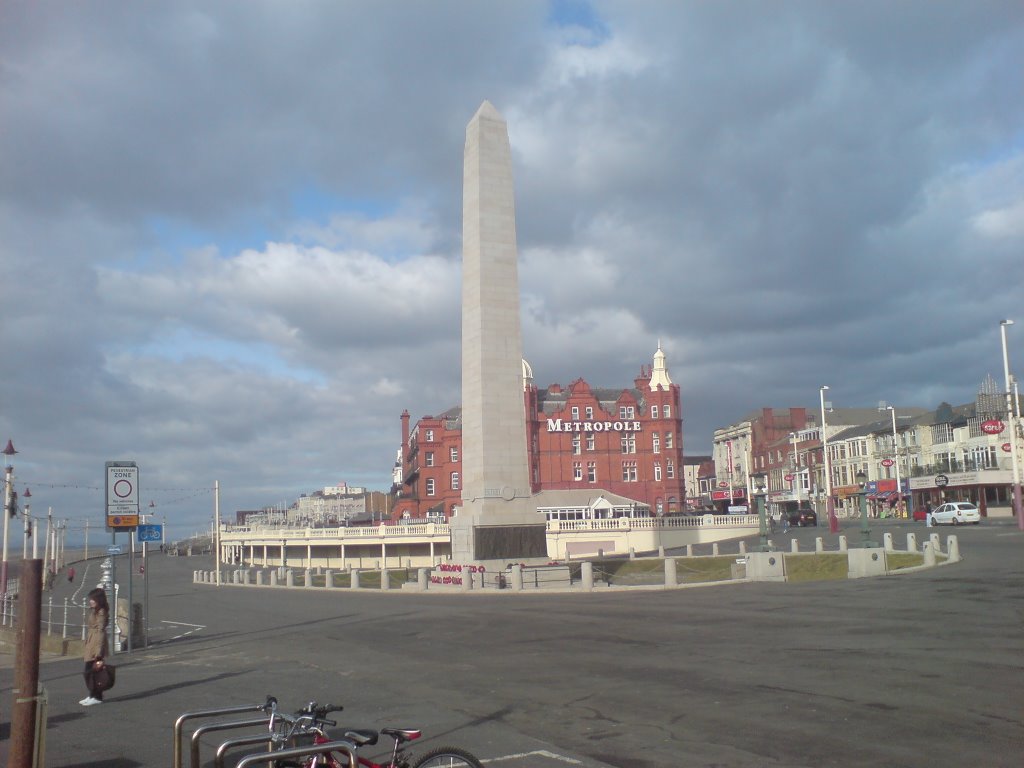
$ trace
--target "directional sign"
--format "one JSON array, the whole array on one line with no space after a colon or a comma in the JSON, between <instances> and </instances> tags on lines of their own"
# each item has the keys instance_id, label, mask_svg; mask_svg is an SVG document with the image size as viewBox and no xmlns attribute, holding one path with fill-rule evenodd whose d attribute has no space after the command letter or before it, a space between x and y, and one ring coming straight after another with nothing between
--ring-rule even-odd
<instances>
[{"instance_id":1,"label":"directional sign","mask_svg":"<svg viewBox=\"0 0 1024 768\"><path fill-rule=\"evenodd\" d=\"M137 538L138 542L158 542L162 541L162 525L156 524L144 524L138 526L136 530Z\"/></svg>"}]
</instances>

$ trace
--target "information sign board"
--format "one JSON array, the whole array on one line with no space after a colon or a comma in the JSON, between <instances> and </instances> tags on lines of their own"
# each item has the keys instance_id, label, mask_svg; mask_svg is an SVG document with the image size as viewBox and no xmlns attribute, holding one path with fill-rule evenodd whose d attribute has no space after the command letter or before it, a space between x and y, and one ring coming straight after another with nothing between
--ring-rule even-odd
<instances>
[{"instance_id":1,"label":"information sign board","mask_svg":"<svg viewBox=\"0 0 1024 768\"><path fill-rule=\"evenodd\" d=\"M114 530L132 530L139 525L139 492L138 481L139 471L135 461L109 461L105 463L106 473L106 513L107 527Z\"/></svg>"},{"instance_id":2,"label":"information sign board","mask_svg":"<svg viewBox=\"0 0 1024 768\"><path fill-rule=\"evenodd\" d=\"M156 524L139 524L136 530L137 541L142 542L158 542L162 541L162 525Z\"/></svg>"}]
</instances>

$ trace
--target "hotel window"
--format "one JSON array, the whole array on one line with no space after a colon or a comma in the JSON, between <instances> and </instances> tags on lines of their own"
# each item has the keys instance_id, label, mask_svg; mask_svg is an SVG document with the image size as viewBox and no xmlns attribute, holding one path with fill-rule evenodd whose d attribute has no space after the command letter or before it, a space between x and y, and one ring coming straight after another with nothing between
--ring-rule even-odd
<instances>
[{"instance_id":1,"label":"hotel window","mask_svg":"<svg viewBox=\"0 0 1024 768\"><path fill-rule=\"evenodd\" d=\"M658 432L654 432L652 436L652 447L653 453L657 454L660 453L661 447L660 440L660 436Z\"/></svg>"},{"instance_id":2,"label":"hotel window","mask_svg":"<svg viewBox=\"0 0 1024 768\"><path fill-rule=\"evenodd\" d=\"M572 420L579 420L580 411L578 406L573 406L571 409L571 416Z\"/></svg>"},{"instance_id":3,"label":"hotel window","mask_svg":"<svg viewBox=\"0 0 1024 768\"><path fill-rule=\"evenodd\" d=\"M459 490L460 486L460 480L458 472L451 472L451 490Z\"/></svg>"},{"instance_id":4,"label":"hotel window","mask_svg":"<svg viewBox=\"0 0 1024 768\"><path fill-rule=\"evenodd\" d=\"M593 419L593 413L594 415L593 407L588 406L585 410L586 417L588 420Z\"/></svg>"},{"instance_id":5,"label":"hotel window","mask_svg":"<svg viewBox=\"0 0 1024 768\"><path fill-rule=\"evenodd\" d=\"M654 467L654 481L662 481L662 468L659 462L655 462Z\"/></svg>"},{"instance_id":6,"label":"hotel window","mask_svg":"<svg viewBox=\"0 0 1024 768\"><path fill-rule=\"evenodd\" d=\"M573 473L575 481L581 481L583 476L582 463L578 462L574 462L573 467Z\"/></svg>"},{"instance_id":7,"label":"hotel window","mask_svg":"<svg viewBox=\"0 0 1024 768\"><path fill-rule=\"evenodd\" d=\"M623 462L622 467L622 480L625 482L637 482L637 467L635 462Z\"/></svg>"},{"instance_id":8,"label":"hotel window","mask_svg":"<svg viewBox=\"0 0 1024 768\"><path fill-rule=\"evenodd\" d=\"M450 447L450 462L454 463L458 462L458 456L459 452L457 447Z\"/></svg>"},{"instance_id":9,"label":"hotel window","mask_svg":"<svg viewBox=\"0 0 1024 768\"><path fill-rule=\"evenodd\" d=\"M597 481L597 473L596 462L588 462L587 469L587 476L588 482L592 483Z\"/></svg>"},{"instance_id":10,"label":"hotel window","mask_svg":"<svg viewBox=\"0 0 1024 768\"><path fill-rule=\"evenodd\" d=\"M434 441L434 430L426 430L425 435L425 441L430 442Z\"/></svg>"},{"instance_id":11,"label":"hotel window","mask_svg":"<svg viewBox=\"0 0 1024 768\"><path fill-rule=\"evenodd\" d=\"M670 450L674 448L673 441L673 432L667 432L665 436L665 447Z\"/></svg>"},{"instance_id":12,"label":"hotel window","mask_svg":"<svg viewBox=\"0 0 1024 768\"><path fill-rule=\"evenodd\" d=\"M426 496L434 496L436 483L434 478L428 478L426 481Z\"/></svg>"},{"instance_id":13,"label":"hotel window","mask_svg":"<svg viewBox=\"0 0 1024 768\"><path fill-rule=\"evenodd\" d=\"M663 408L663 417L666 418L670 418L671 416L671 406L669 405L664 405Z\"/></svg>"},{"instance_id":14,"label":"hotel window","mask_svg":"<svg viewBox=\"0 0 1024 768\"><path fill-rule=\"evenodd\" d=\"M622 454L636 454L636 441L635 434L629 433L631 434L624 434L621 439L621 450Z\"/></svg>"},{"instance_id":15,"label":"hotel window","mask_svg":"<svg viewBox=\"0 0 1024 768\"><path fill-rule=\"evenodd\" d=\"M666 464L666 474L668 479L674 479L675 475L674 468L674 463L672 460L668 460Z\"/></svg>"},{"instance_id":16,"label":"hotel window","mask_svg":"<svg viewBox=\"0 0 1024 768\"><path fill-rule=\"evenodd\" d=\"M577 433L573 435L572 442L572 453L575 455L579 455L581 452L581 435Z\"/></svg>"},{"instance_id":17,"label":"hotel window","mask_svg":"<svg viewBox=\"0 0 1024 768\"><path fill-rule=\"evenodd\" d=\"M651 417L654 419L658 419L660 416L660 410L658 405L651 405Z\"/></svg>"},{"instance_id":18,"label":"hotel window","mask_svg":"<svg viewBox=\"0 0 1024 768\"><path fill-rule=\"evenodd\" d=\"M425 467L434 467L434 453L429 451L425 453Z\"/></svg>"},{"instance_id":19,"label":"hotel window","mask_svg":"<svg viewBox=\"0 0 1024 768\"><path fill-rule=\"evenodd\" d=\"M596 439L595 435L591 433L587 435L586 442L586 450L593 452L596 448Z\"/></svg>"},{"instance_id":20,"label":"hotel window","mask_svg":"<svg viewBox=\"0 0 1024 768\"><path fill-rule=\"evenodd\" d=\"M633 419L635 416L635 410L633 406L620 406L620 410L619 413L620 419Z\"/></svg>"}]
</instances>

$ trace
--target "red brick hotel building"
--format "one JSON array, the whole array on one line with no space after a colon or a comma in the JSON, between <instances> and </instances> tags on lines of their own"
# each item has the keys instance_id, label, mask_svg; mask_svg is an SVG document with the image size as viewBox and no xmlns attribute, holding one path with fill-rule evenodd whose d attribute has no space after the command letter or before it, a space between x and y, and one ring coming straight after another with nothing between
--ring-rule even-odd
<instances>
[{"instance_id":1,"label":"red brick hotel building","mask_svg":"<svg viewBox=\"0 0 1024 768\"><path fill-rule=\"evenodd\" d=\"M603 490L647 504L655 515L682 512L685 499L680 388L670 380L660 344L651 367L642 367L632 389L593 388L580 378L564 389L556 383L541 391L533 383L529 366L524 361L524 404L527 422L529 462L532 491L593 488L596 495ZM401 415L402 437L400 479L394 486L394 518L448 518L461 502L461 408L456 407L438 416L424 416L411 429L409 412Z\"/></svg>"}]
</instances>

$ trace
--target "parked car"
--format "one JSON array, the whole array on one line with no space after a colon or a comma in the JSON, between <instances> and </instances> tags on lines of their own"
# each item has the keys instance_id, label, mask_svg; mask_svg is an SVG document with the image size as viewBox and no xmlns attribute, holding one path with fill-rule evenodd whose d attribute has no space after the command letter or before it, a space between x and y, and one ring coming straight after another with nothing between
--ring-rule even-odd
<instances>
[{"instance_id":1,"label":"parked car","mask_svg":"<svg viewBox=\"0 0 1024 768\"><path fill-rule=\"evenodd\" d=\"M817 526L817 516L815 510L808 508L801 508L787 514L790 526L796 526L800 527L809 526Z\"/></svg>"},{"instance_id":2,"label":"parked car","mask_svg":"<svg viewBox=\"0 0 1024 768\"><path fill-rule=\"evenodd\" d=\"M966 523L979 524L981 519L980 513L976 505L970 502L950 502L937 507L932 513L932 525L945 524L957 525Z\"/></svg>"}]
</instances>

